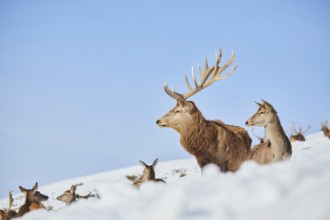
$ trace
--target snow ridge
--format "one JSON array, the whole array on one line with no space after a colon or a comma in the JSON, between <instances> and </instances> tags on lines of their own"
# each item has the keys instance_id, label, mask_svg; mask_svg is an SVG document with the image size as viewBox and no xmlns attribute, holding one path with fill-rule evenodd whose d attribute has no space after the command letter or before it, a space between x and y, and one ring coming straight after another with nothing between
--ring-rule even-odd
<instances>
[{"instance_id":1,"label":"snow ridge","mask_svg":"<svg viewBox=\"0 0 330 220\"><path fill-rule=\"evenodd\" d=\"M31 212L21 218L25 220L58 219L64 220L79 219L113 219L120 220L127 219L156 220L177 220L196 219L200 220L239 219L300 219L330 219L330 211L328 207L330 203L330 140L320 132L306 137L306 142L293 142L293 155L291 160L269 165L259 165L252 161L246 162L237 173L219 173L217 167L210 165L205 168L202 176L198 166L194 159L165 162L159 163L156 167L156 177L165 179L168 184L156 183L144 183L139 190L132 186L132 182L127 179L125 175L136 175L142 172L142 167L138 165L133 167L67 180L40 187L39 190L50 197L49 201L45 202L45 206L53 207L53 210L48 212L44 210ZM100 198L93 198L86 200L81 200L67 207L55 198L73 185L83 181L83 186L78 187L77 193L86 194L90 192L99 194ZM14 204L18 207L23 203L23 196L19 193L15 198ZM0 201L0 208L8 206L7 197Z\"/></svg>"}]
</instances>

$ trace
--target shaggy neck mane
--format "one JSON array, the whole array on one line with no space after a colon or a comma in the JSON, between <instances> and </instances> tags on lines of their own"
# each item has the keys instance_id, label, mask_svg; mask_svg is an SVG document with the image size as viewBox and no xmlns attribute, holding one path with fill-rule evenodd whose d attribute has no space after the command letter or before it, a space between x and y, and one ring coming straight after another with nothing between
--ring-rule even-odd
<instances>
[{"instance_id":1,"label":"shaggy neck mane","mask_svg":"<svg viewBox=\"0 0 330 220\"><path fill-rule=\"evenodd\" d=\"M190 153L195 155L206 151L208 147L213 145L217 145L216 141L217 139L217 128L209 121L205 119L199 110L193 112L193 119L188 123L184 126L180 132L180 141L183 147Z\"/></svg>"}]
</instances>

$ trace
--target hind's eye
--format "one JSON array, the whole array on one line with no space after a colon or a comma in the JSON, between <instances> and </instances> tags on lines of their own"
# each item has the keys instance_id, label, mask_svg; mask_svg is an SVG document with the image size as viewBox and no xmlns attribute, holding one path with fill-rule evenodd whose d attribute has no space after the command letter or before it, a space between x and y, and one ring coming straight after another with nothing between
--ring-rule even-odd
<instances>
[{"instance_id":1,"label":"hind's eye","mask_svg":"<svg viewBox=\"0 0 330 220\"><path fill-rule=\"evenodd\" d=\"M259 112L259 115L263 115L265 113L263 112Z\"/></svg>"},{"instance_id":2,"label":"hind's eye","mask_svg":"<svg viewBox=\"0 0 330 220\"><path fill-rule=\"evenodd\" d=\"M178 108L177 111L176 109L174 113L176 114L181 112Z\"/></svg>"}]
</instances>

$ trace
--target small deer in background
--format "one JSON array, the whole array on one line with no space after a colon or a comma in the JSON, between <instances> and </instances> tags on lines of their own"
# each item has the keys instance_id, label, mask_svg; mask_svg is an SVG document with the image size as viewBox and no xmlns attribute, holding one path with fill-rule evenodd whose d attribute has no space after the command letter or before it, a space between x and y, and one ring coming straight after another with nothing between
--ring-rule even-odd
<instances>
[{"instance_id":1,"label":"small deer in background","mask_svg":"<svg viewBox=\"0 0 330 220\"><path fill-rule=\"evenodd\" d=\"M153 161L152 165L148 165L144 162L141 160L139 161L140 163L144 168L142 176L137 180L133 183L133 184L139 188L140 187L142 183L149 181L158 182L166 183L165 181L161 179L157 179L155 173L155 166L156 166L158 162L158 158Z\"/></svg>"},{"instance_id":2,"label":"small deer in background","mask_svg":"<svg viewBox=\"0 0 330 220\"><path fill-rule=\"evenodd\" d=\"M262 137L258 136L254 131L254 129L252 126L251 130L254 136L259 139L259 144L262 144L266 142L267 140L266 132L264 130L264 136Z\"/></svg>"},{"instance_id":3,"label":"small deer in background","mask_svg":"<svg viewBox=\"0 0 330 220\"><path fill-rule=\"evenodd\" d=\"M300 126L297 131L297 128L296 130L295 123L292 123L292 128L293 134L291 134L290 139L290 141L291 143L297 141L304 141L306 140L304 134L305 133L311 128L310 124L304 131Z\"/></svg>"},{"instance_id":4,"label":"small deer in background","mask_svg":"<svg viewBox=\"0 0 330 220\"><path fill-rule=\"evenodd\" d=\"M9 195L9 208L4 210L0 210L0 220L9 220L16 217L17 216L17 212L16 211L12 209L13 201L12 193L10 190Z\"/></svg>"},{"instance_id":5,"label":"small deer in background","mask_svg":"<svg viewBox=\"0 0 330 220\"><path fill-rule=\"evenodd\" d=\"M198 163L201 168L211 163L216 164L222 172L232 171L233 172L237 171L242 163L247 159L250 151L252 141L246 130L240 127L227 124L219 120L206 120L194 102L186 100L212 84L217 81L223 80L230 76L237 68L237 65L225 75L220 75L234 62L234 50L228 61L220 67L219 65L222 58L222 52L220 48L220 52L216 54L216 61L214 66L209 67L206 58L204 70L202 70L198 64L198 70L200 74L200 81L198 84L193 69L192 72L194 88L190 85L187 75L185 79L189 91L181 94L172 90L165 84L164 88L167 95L176 100L177 105L155 123L160 127L170 127L179 133L180 137L180 142L186 151L195 156Z\"/></svg>"},{"instance_id":6,"label":"small deer in background","mask_svg":"<svg viewBox=\"0 0 330 220\"><path fill-rule=\"evenodd\" d=\"M256 102L259 108L255 114L251 118L246 121L246 125L251 126L255 126L264 127L266 132L267 137L269 138L267 142L257 145L251 149L251 152L249 156L249 160L254 160L261 164L265 164L279 161L290 158L292 154L292 149L291 144L282 127L276 111L271 104L262 99L263 104Z\"/></svg>"},{"instance_id":7,"label":"small deer in background","mask_svg":"<svg viewBox=\"0 0 330 220\"><path fill-rule=\"evenodd\" d=\"M326 119L325 121L321 123L321 130L323 131L324 135L330 139L330 131L328 126L328 122Z\"/></svg>"},{"instance_id":8,"label":"small deer in background","mask_svg":"<svg viewBox=\"0 0 330 220\"><path fill-rule=\"evenodd\" d=\"M65 203L67 206L79 199L88 199L89 197L93 197L95 196L90 193L84 196L80 196L80 195L75 193L77 186L79 186L83 185L83 183L79 183L71 186L70 190L66 190L63 194L57 197L56 199Z\"/></svg>"},{"instance_id":9,"label":"small deer in background","mask_svg":"<svg viewBox=\"0 0 330 220\"><path fill-rule=\"evenodd\" d=\"M18 217L22 216L28 212L31 211L39 209L46 209L44 205L40 202L46 201L48 200L48 196L41 194L38 190L37 192L38 186L38 182L36 182L32 189L25 189L24 187L20 186L19 187L22 193L24 193L25 197L25 202L20 208L17 215Z\"/></svg>"}]
</instances>

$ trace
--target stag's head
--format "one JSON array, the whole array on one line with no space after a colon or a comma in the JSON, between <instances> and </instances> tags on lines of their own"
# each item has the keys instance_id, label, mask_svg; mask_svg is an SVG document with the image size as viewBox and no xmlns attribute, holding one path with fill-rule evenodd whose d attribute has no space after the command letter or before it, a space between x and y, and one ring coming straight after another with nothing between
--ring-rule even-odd
<instances>
[{"instance_id":1,"label":"stag's head","mask_svg":"<svg viewBox=\"0 0 330 220\"><path fill-rule=\"evenodd\" d=\"M311 127L310 124L304 131L300 126L297 130L296 125L296 123L292 123L291 132L292 134L290 136L290 140L291 142L300 141L304 141L306 140L304 134L304 133L308 131Z\"/></svg>"},{"instance_id":2,"label":"stag's head","mask_svg":"<svg viewBox=\"0 0 330 220\"><path fill-rule=\"evenodd\" d=\"M274 121L274 118L276 115L277 114L275 110L270 103L269 103L264 100L261 101L263 102L262 104L257 102L256 103L258 106L259 107L257 111L251 118L246 121L246 125L251 127L254 126L264 127L268 124Z\"/></svg>"},{"instance_id":3,"label":"stag's head","mask_svg":"<svg viewBox=\"0 0 330 220\"><path fill-rule=\"evenodd\" d=\"M170 127L174 129L179 132L181 131L183 127L188 123L186 122L192 121L194 117L194 113L199 111L194 103L190 101L187 101L183 99L179 98L177 101L176 106L173 108L161 118L156 122L159 127Z\"/></svg>"},{"instance_id":4,"label":"stag's head","mask_svg":"<svg viewBox=\"0 0 330 220\"><path fill-rule=\"evenodd\" d=\"M72 185L70 189L71 190L66 190L63 194L57 197L56 199L65 203L67 204L65 205L68 205L75 201L76 201L77 197L77 194L75 192L77 188L77 186L81 186L83 184L81 183L73 185Z\"/></svg>"},{"instance_id":5,"label":"stag's head","mask_svg":"<svg viewBox=\"0 0 330 220\"><path fill-rule=\"evenodd\" d=\"M326 119L325 121L321 123L321 131L326 132L330 131L329 130L328 126L328 122Z\"/></svg>"},{"instance_id":6,"label":"stag's head","mask_svg":"<svg viewBox=\"0 0 330 220\"><path fill-rule=\"evenodd\" d=\"M185 79L189 91L183 94L175 92L173 89L171 91L168 87L166 83L164 87L166 93L171 97L176 100L176 106L173 108L166 114L163 117L156 121L156 124L160 127L170 127L174 129L179 132L181 131L183 127L188 126L190 121L195 120L195 115L200 112L196 106L192 101L188 101L187 99L210 85L214 82L220 80L226 79L228 77L236 70L237 66L236 66L227 74L222 76L221 73L227 69L231 65L234 60L234 51L232 51L232 55L228 61L224 65L220 67L219 65L222 57L222 51L220 48L220 52L216 54L216 62L214 66L210 67L208 65L207 58L205 61L205 66L203 71L198 64L198 70L200 74L200 83L197 82L194 72L192 67L192 73L194 88L190 85L186 74Z\"/></svg>"}]
</instances>

